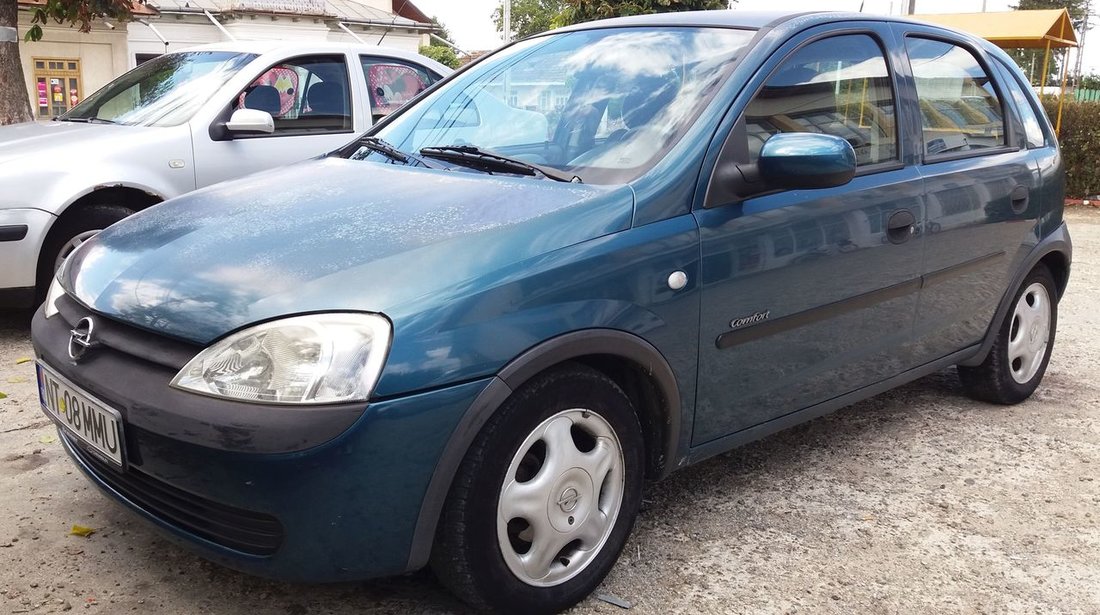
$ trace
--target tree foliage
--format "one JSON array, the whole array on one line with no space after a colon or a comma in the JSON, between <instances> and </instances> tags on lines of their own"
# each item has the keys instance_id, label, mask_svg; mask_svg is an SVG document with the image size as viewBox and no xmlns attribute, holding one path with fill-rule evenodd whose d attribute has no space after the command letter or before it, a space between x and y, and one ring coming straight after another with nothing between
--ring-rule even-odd
<instances>
[{"instance_id":1,"label":"tree foliage","mask_svg":"<svg viewBox=\"0 0 1100 615\"><path fill-rule=\"evenodd\" d=\"M42 26L52 20L58 23L75 25L82 32L90 32L91 24L98 18L109 17L121 21L128 21L132 16L132 3L128 0L46 0L44 5L33 9L32 25L24 36L27 41L39 41L43 36ZM144 4L144 0L137 1Z\"/></svg>"},{"instance_id":2,"label":"tree foliage","mask_svg":"<svg viewBox=\"0 0 1100 615\"><path fill-rule=\"evenodd\" d=\"M593 20L634 15L681 11L725 9L728 5L727 0L511 0L511 25L513 38L525 38L554 28ZM492 16L498 32L504 32L502 4L493 11Z\"/></svg>"},{"instance_id":3,"label":"tree foliage","mask_svg":"<svg viewBox=\"0 0 1100 615\"><path fill-rule=\"evenodd\" d=\"M452 48L442 45L433 45L429 46L420 46L419 53L440 63L453 69L459 68L460 60L457 54Z\"/></svg>"},{"instance_id":4,"label":"tree foliage","mask_svg":"<svg viewBox=\"0 0 1100 615\"><path fill-rule=\"evenodd\" d=\"M725 9L728 4L726 0L566 0L567 6L560 17L560 25L566 25L614 17L667 12Z\"/></svg>"},{"instance_id":5,"label":"tree foliage","mask_svg":"<svg viewBox=\"0 0 1100 615\"><path fill-rule=\"evenodd\" d=\"M559 25L556 21L565 9L567 4L565 0L511 0L511 18L512 38L521 39L549 30ZM503 19L503 5L501 4L491 13L498 32L503 32L504 28Z\"/></svg>"}]
</instances>

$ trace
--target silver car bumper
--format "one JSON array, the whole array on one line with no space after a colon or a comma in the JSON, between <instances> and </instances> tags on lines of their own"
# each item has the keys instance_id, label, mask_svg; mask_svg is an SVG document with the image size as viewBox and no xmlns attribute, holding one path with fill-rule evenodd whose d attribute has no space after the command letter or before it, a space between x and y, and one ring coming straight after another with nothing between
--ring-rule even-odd
<instances>
[{"instance_id":1,"label":"silver car bumper","mask_svg":"<svg viewBox=\"0 0 1100 615\"><path fill-rule=\"evenodd\" d=\"M39 253L47 233L56 217L51 214L37 209L0 209L0 291L13 289L32 288L36 285L36 275Z\"/></svg>"}]
</instances>

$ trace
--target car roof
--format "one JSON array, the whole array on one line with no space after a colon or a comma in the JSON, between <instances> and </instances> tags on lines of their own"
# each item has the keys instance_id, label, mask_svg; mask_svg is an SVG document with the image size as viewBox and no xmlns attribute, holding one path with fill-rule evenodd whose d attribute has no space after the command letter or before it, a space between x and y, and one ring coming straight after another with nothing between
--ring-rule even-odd
<instances>
[{"instance_id":1,"label":"car roof","mask_svg":"<svg viewBox=\"0 0 1100 615\"><path fill-rule=\"evenodd\" d=\"M352 53L400 59L417 63L429 68L444 76L450 74L453 70L431 59L416 53L390 47L359 43L351 43L320 41L289 41L268 40L264 41L225 41L189 47L171 52L216 51L265 55L270 54L282 56L289 56L301 53Z\"/></svg>"},{"instance_id":2,"label":"car roof","mask_svg":"<svg viewBox=\"0 0 1100 615\"><path fill-rule=\"evenodd\" d=\"M835 11L808 11L802 12L780 11L746 11L734 9L728 10L688 11L640 15L587 22L548 32L543 34L614 27L686 27L690 26L707 27L720 27L758 30L783 26L791 26L798 29L829 23L853 21L878 21L904 23L914 23L948 33L990 51L997 48L991 43L968 33L916 19L878 14Z\"/></svg>"},{"instance_id":3,"label":"car roof","mask_svg":"<svg viewBox=\"0 0 1100 615\"><path fill-rule=\"evenodd\" d=\"M408 59L417 58L423 58L419 54L390 47L359 43L330 42L326 41L289 41L267 40L265 41L225 41L189 47L176 51L220 51L261 54L274 53L296 53L302 50L309 50L309 52L328 51L336 53L349 52Z\"/></svg>"}]
</instances>

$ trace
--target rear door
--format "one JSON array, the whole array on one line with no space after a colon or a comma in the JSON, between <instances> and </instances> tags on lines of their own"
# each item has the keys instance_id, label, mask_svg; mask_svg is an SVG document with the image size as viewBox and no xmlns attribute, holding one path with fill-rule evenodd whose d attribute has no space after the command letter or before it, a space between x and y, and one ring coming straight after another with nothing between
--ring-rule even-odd
<instances>
[{"instance_id":1,"label":"rear door","mask_svg":"<svg viewBox=\"0 0 1100 615\"><path fill-rule=\"evenodd\" d=\"M920 113L922 133L920 173L924 179L926 245L922 287L915 328L917 360L921 363L932 361L981 342L1016 265L1026 254L1026 244L1034 242L1041 202L1038 163L1020 133L1018 117L989 58L975 46L930 28L900 24L896 27L908 53L913 78L905 83L910 95L906 97Z\"/></svg>"},{"instance_id":2,"label":"rear door","mask_svg":"<svg viewBox=\"0 0 1100 615\"><path fill-rule=\"evenodd\" d=\"M889 227L907 215L917 222L923 217L920 180L897 106L897 93L891 73L900 58L888 26L871 22L852 24L839 34L833 27L813 29L786 43L746 89L751 99L740 103L739 117L724 147L703 209L696 210L702 245L702 302L699 381L693 443L699 445L894 376L914 364L909 346L918 293L923 237L918 224ZM721 195L717 178L730 163L753 165L764 141L777 132L812 132L832 134L849 140L857 154L858 173L849 185L831 189L771 191L744 199Z\"/></svg>"}]
</instances>

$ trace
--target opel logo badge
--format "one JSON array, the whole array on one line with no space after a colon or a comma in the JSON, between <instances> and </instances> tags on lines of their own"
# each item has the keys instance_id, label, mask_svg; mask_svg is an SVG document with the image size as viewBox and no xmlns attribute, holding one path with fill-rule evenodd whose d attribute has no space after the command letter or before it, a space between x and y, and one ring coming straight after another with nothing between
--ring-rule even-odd
<instances>
[{"instance_id":1,"label":"opel logo badge","mask_svg":"<svg viewBox=\"0 0 1100 615\"><path fill-rule=\"evenodd\" d=\"M99 345L99 342L94 339L94 323L91 317L85 317L80 320L71 331L71 334L68 346L68 353L71 359L75 361L81 360L89 349Z\"/></svg>"},{"instance_id":2,"label":"opel logo badge","mask_svg":"<svg viewBox=\"0 0 1100 615\"><path fill-rule=\"evenodd\" d=\"M557 503L564 513L571 513L576 509L580 499L580 495L575 488L570 487L563 491Z\"/></svg>"}]
</instances>

